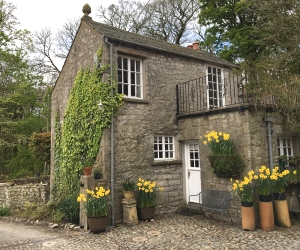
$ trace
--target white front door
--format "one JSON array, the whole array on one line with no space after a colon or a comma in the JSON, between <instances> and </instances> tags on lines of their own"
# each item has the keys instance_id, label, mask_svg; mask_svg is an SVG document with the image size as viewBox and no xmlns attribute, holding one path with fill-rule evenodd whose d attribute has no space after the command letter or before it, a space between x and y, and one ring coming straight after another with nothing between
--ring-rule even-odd
<instances>
[{"instance_id":1,"label":"white front door","mask_svg":"<svg viewBox=\"0 0 300 250\"><path fill-rule=\"evenodd\" d=\"M185 143L185 165L186 187L186 197L188 203L189 201L189 195L198 194L201 190L201 178L200 163L199 142L199 141L194 140L196 141L189 141ZM195 198L191 198L191 202L199 203L199 198L198 200L196 196Z\"/></svg>"}]
</instances>

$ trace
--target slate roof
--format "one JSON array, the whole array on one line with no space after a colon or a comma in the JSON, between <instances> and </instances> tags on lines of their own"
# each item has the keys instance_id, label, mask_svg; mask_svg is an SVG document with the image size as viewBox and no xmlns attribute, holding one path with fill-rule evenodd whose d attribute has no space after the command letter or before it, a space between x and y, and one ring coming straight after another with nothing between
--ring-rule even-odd
<instances>
[{"instance_id":1,"label":"slate roof","mask_svg":"<svg viewBox=\"0 0 300 250\"><path fill-rule=\"evenodd\" d=\"M238 67L238 66L223 59L216 56L215 54L200 50L195 50L187 48L182 46L169 43L168 42L156 39L127 31L113 27L108 25L93 21L91 17L85 17L85 16L81 18L91 25L91 27L95 30L100 34L110 39L115 41L119 41L135 45L142 47L150 48L156 50L170 53L203 61L207 62L216 63L229 67Z\"/></svg>"}]
</instances>

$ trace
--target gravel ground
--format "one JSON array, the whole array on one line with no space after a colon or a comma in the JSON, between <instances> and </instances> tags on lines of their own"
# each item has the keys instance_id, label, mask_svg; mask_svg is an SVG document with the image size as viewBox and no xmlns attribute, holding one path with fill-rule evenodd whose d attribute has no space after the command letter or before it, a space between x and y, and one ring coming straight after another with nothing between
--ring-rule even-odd
<instances>
[{"instance_id":1,"label":"gravel ground","mask_svg":"<svg viewBox=\"0 0 300 250\"><path fill-rule=\"evenodd\" d=\"M36 226L34 222L16 221L12 218L0 218L0 249L62 249L66 250L71 249L114 249L112 250L125 249L131 250L138 249L175 249L257 249L272 249L276 250L289 249L300 249L300 220L292 220L292 228L283 228L275 226L275 230L271 232L265 232L259 229L255 231L246 231L242 230L240 225L232 225L227 222L224 223L224 228L222 229L220 221L207 218L202 215L186 216L175 213L157 216L153 222L139 222L139 224L131 227L121 224L108 228L106 232L98 234L89 233L79 228L70 229L68 224L66 230L62 224L57 228L49 228L53 224L43 223L39 223Z\"/></svg>"}]
</instances>

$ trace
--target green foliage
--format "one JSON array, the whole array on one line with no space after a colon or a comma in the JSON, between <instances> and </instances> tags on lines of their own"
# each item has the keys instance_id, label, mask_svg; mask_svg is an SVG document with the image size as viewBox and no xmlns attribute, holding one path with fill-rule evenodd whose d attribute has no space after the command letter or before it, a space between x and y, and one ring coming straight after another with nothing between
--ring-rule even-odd
<instances>
[{"instance_id":1,"label":"green foliage","mask_svg":"<svg viewBox=\"0 0 300 250\"><path fill-rule=\"evenodd\" d=\"M126 191L134 191L136 185L135 182L131 181L129 181L129 179L123 183L123 190Z\"/></svg>"},{"instance_id":2,"label":"green foliage","mask_svg":"<svg viewBox=\"0 0 300 250\"><path fill-rule=\"evenodd\" d=\"M217 177L232 178L236 178L236 179L240 178L241 174L242 174L245 167L245 163L240 155L213 155L208 157L210 161L212 168L213 173L215 173Z\"/></svg>"},{"instance_id":3,"label":"green foliage","mask_svg":"<svg viewBox=\"0 0 300 250\"><path fill-rule=\"evenodd\" d=\"M80 204L76 201L76 197L68 197L63 199L58 203L57 208L63 215L64 213L64 218L69 219L77 219L79 218Z\"/></svg>"},{"instance_id":4,"label":"green foliage","mask_svg":"<svg viewBox=\"0 0 300 250\"><path fill-rule=\"evenodd\" d=\"M82 169L86 164L80 160L85 159L94 162L99 149L101 137L104 129L110 125L112 115L115 115L119 107L122 103L122 95L118 94L116 90L116 85L114 81L111 87L110 82L102 82L103 73L109 66L107 65L99 68L96 68L91 72L89 68L84 69L79 71L71 91L69 100L60 134L60 130L55 131L56 137L61 136L55 144L55 169L56 179L59 183L56 188L60 196L68 196L79 192L79 180ZM98 51L98 62L101 63L102 51L101 47ZM99 111L98 104L101 98L104 107L102 111ZM57 125L55 129L60 129Z\"/></svg>"},{"instance_id":5,"label":"green foliage","mask_svg":"<svg viewBox=\"0 0 300 250\"><path fill-rule=\"evenodd\" d=\"M139 178L137 183L138 191L137 190L138 194L137 204L139 208L150 207L154 206L157 195L158 192L164 190L164 188L157 185L155 181L147 180L145 180L141 178Z\"/></svg>"},{"instance_id":6,"label":"green foliage","mask_svg":"<svg viewBox=\"0 0 300 250\"><path fill-rule=\"evenodd\" d=\"M96 186L95 191L87 189L86 191L87 193L87 198L84 194L80 194L77 199L78 202L84 202L85 204L85 208L86 214L88 217L92 217L107 216L107 212L110 205L109 196L110 191L109 189L105 190L101 185L98 189Z\"/></svg>"},{"instance_id":7,"label":"green foliage","mask_svg":"<svg viewBox=\"0 0 300 250\"><path fill-rule=\"evenodd\" d=\"M102 177L102 173L100 169L94 169L93 173L94 175L94 179L101 179Z\"/></svg>"},{"instance_id":8,"label":"green foliage","mask_svg":"<svg viewBox=\"0 0 300 250\"><path fill-rule=\"evenodd\" d=\"M254 200L253 184L254 174L255 174L254 171L249 171L247 176L244 177L243 180L239 181L240 180L235 180L235 181L231 179L231 182L233 182L232 189L234 191L238 194L241 200L241 202L253 202Z\"/></svg>"},{"instance_id":9,"label":"green foliage","mask_svg":"<svg viewBox=\"0 0 300 250\"><path fill-rule=\"evenodd\" d=\"M43 170L43 162L39 160L32 157L32 153L30 149L28 147L24 146L19 146L17 150L16 156L12 157L8 164L6 165L8 169L10 174L9 175L10 179L17 178L21 178L30 176L34 176L37 173L41 173Z\"/></svg>"},{"instance_id":10,"label":"green foliage","mask_svg":"<svg viewBox=\"0 0 300 250\"><path fill-rule=\"evenodd\" d=\"M0 216L9 216L11 213L10 208L0 206Z\"/></svg>"},{"instance_id":11,"label":"green foliage","mask_svg":"<svg viewBox=\"0 0 300 250\"><path fill-rule=\"evenodd\" d=\"M39 160L48 164L50 164L50 159L51 139L51 132L46 132L42 133L33 133L33 134L30 139L31 139L30 144L29 144L31 149L32 149L34 157Z\"/></svg>"}]
</instances>

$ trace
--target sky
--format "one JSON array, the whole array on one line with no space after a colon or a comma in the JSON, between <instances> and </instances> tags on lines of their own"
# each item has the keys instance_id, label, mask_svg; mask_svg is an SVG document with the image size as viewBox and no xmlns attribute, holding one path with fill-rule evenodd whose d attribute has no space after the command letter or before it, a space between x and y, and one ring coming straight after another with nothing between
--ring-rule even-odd
<instances>
[{"instance_id":1,"label":"sky","mask_svg":"<svg viewBox=\"0 0 300 250\"><path fill-rule=\"evenodd\" d=\"M47 0L6 0L4 1L9 2L16 6L16 10L14 12L15 17L19 20L20 24L19 29L26 29L32 32L39 31L45 28L51 28L54 33L61 28L62 24L66 23L69 19L80 18L84 15L82 11L82 7L87 3L91 6L92 11L90 15L94 21L99 21L99 18L96 17L97 8L101 5L107 7L111 4L117 4L119 0Z\"/></svg>"}]
</instances>

